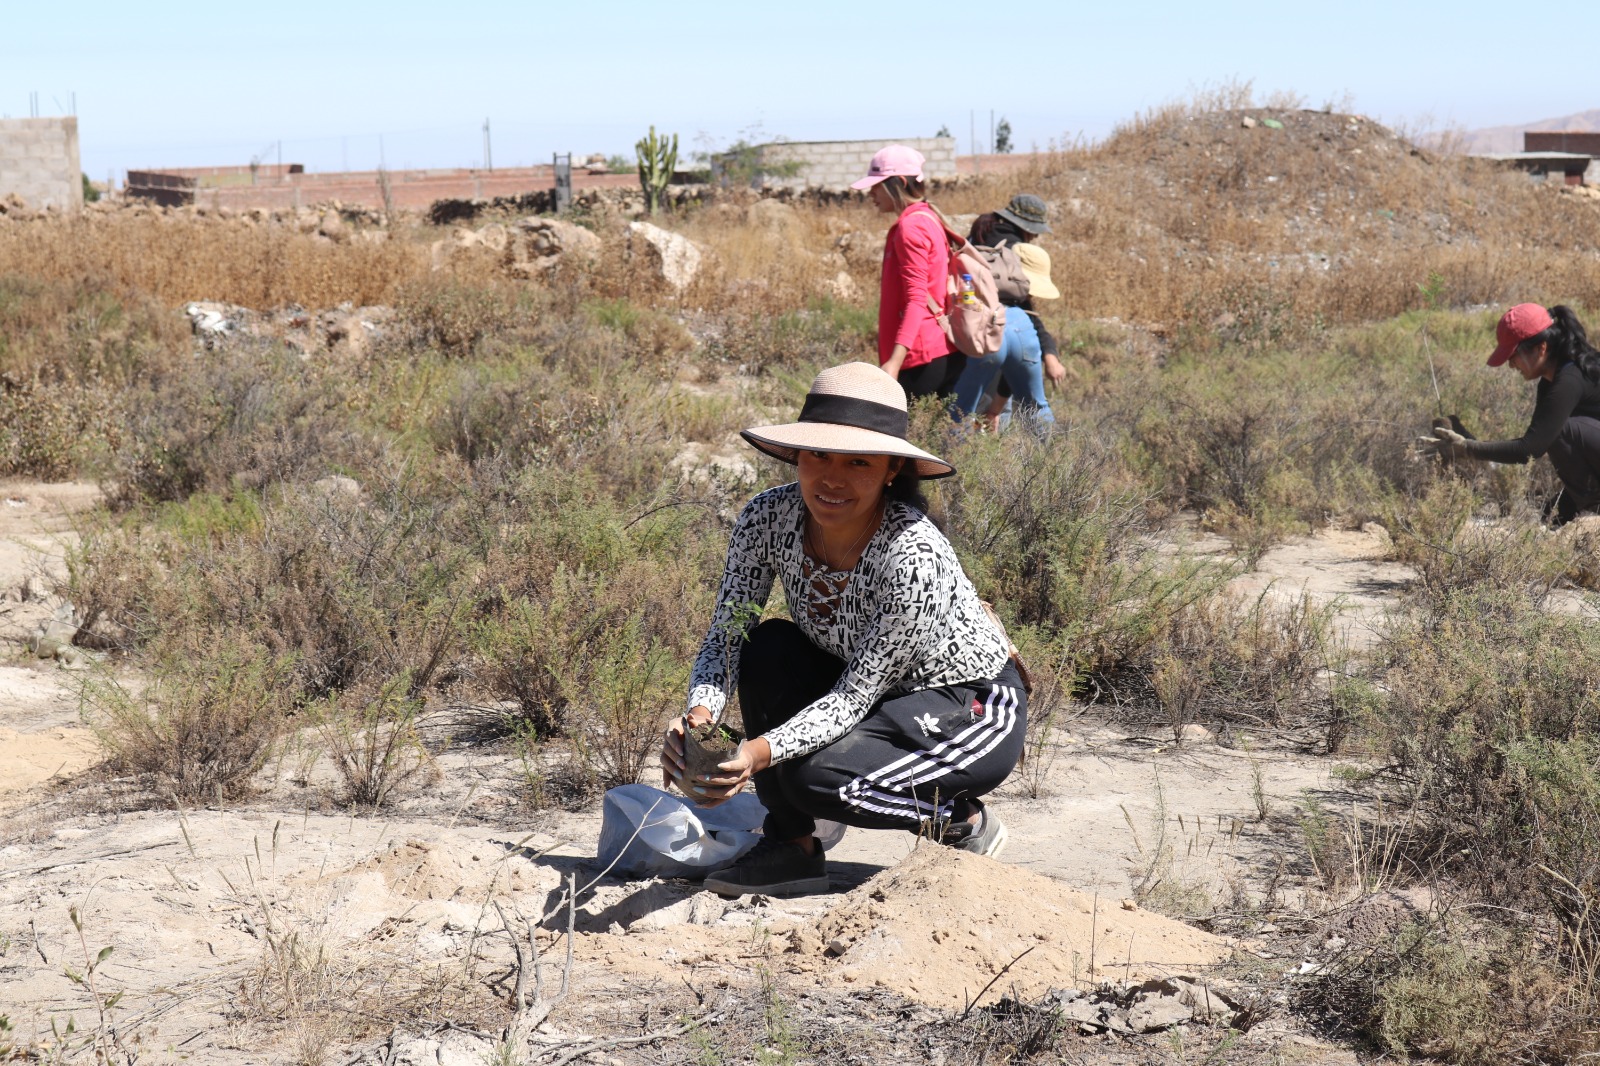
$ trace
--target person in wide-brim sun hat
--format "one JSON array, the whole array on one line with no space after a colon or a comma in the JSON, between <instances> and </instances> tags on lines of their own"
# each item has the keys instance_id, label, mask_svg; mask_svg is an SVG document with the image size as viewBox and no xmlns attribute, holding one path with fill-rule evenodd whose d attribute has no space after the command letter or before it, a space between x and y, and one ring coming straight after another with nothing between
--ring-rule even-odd
<instances>
[{"instance_id":1,"label":"person in wide-brim sun hat","mask_svg":"<svg viewBox=\"0 0 1600 1066\"><path fill-rule=\"evenodd\" d=\"M704 885L719 894L799 895L828 889L827 869L816 832L818 818L862 828L910 830L970 852L993 856L1005 842L1006 829L980 799L1004 782L1021 755L1026 725L1026 688L1008 639L979 599L948 541L927 515L919 483L955 473L950 463L908 442L906 392L887 372L864 362L825 369L814 381L795 422L746 429L742 436L761 452L797 467L797 481L760 493L744 508L733 530L715 611L693 668L687 711L665 734L661 764L667 781L701 804L720 804L752 783L767 813L761 841L737 862L708 876ZM715 773L687 776L686 731L717 720L737 691L747 739ZM782 584L791 618L756 623L776 581Z\"/></svg>"},{"instance_id":2,"label":"person in wide-brim sun hat","mask_svg":"<svg viewBox=\"0 0 1600 1066\"><path fill-rule=\"evenodd\" d=\"M910 461L917 477L934 480L955 474L954 466L906 441L909 420L904 388L882 371L865 363L854 363L820 374L806 397L797 422L742 430L740 435L755 448L786 463L796 464L799 451L808 450L854 454L879 454Z\"/></svg>"}]
</instances>

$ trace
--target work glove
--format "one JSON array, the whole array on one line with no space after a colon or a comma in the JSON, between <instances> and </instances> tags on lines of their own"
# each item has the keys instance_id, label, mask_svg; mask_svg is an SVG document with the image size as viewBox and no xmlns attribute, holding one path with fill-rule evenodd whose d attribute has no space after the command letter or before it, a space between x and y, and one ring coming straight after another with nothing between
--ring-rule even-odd
<instances>
[{"instance_id":1,"label":"work glove","mask_svg":"<svg viewBox=\"0 0 1600 1066\"><path fill-rule=\"evenodd\" d=\"M1460 459L1470 454L1469 447L1470 439L1446 424L1440 424L1444 420L1437 420L1432 429L1432 435L1419 437L1416 442L1418 451L1424 454L1435 454L1448 459Z\"/></svg>"}]
</instances>

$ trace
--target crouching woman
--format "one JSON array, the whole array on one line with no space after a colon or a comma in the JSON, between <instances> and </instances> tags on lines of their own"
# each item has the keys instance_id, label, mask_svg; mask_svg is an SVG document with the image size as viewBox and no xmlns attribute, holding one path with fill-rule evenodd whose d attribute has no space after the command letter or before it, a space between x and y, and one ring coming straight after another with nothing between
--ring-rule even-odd
<instances>
[{"instance_id":1,"label":"crouching woman","mask_svg":"<svg viewBox=\"0 0 1600 1066\"><path fill-rule=\"evenodd\" d=\"M1490 367L1509 365L1526 381L1537 382L1534 407L1527 429L1519 439L1480 442L1444 425L1436 425L1428 444L1450 454L1476 460L1503 463L1525 463L1547 454L1564 488L1546 516L1552 526L1562 525L1580 514L1600 510L1600 354L1589 341L1585 327L1569 307L1558 305L1548 309L1536 303L1523 303L1508 310L1497 324L1497 346L1487 360Z\"/></svg>"},{"instance_id":2,"label":"crouching woman","mask_svg":"<svg viewBox=\"0 0 1600 1066\"><path fill-rule=\"evenodd\" d=\"M953 466L907 442L906 392L889 374L863 362L826 369L815 380L796 423L745 430L742 437L762 452L797 466L798 481L761 493L746 506L733 531L714 617L693 669L688 713L668 730L661 759L666 776L687 794L714 805L752 783L767 812L761 843L732 866L709 875L705 887L721 894L795 895L824 891L829 881L815 830L818 817L862 828L923 831L949 845L991 856L1005 843L1005 828L980 799L1004 782L1022 754L1027 695L1003 632L991 621L946 538L926 515L919 481L953 475ZM748 738L717 773L685 782L684 730L718 719L736 685ZM793 621L773 619L743 631L734 620L765 604L775 579L781 581Z\"/></svg>"}]
</instances>

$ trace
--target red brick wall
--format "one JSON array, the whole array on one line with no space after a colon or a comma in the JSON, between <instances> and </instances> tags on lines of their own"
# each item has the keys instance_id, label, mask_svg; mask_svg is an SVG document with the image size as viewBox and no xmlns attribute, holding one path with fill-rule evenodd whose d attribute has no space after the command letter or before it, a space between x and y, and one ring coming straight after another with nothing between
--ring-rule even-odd
<instances>
[{"instance_id":1,"label":"red brick wall","mask_svg":"<svg viewBox=\"0 0 1600 1066\"><path fill-rule=\"evenodd\" d=\"M1600 156L1600 132L1572 131L1524 131L1524 151L1533 152L1565 152Z\"/></svg>"}]
</instances>

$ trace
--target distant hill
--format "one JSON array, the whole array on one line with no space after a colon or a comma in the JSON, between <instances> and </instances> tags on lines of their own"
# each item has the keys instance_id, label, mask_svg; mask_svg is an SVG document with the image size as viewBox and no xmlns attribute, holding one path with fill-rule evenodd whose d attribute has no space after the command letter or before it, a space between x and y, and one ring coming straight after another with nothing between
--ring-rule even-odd
<instances>
[{"instance_id":1,"label":"distant hill","mask_svg":"<svg viewBox=\"0 0 1600 1066\"><path fill-rule=\"evenodd\" d=\"M1468 154L1484 154L1517 152L1523 149L1523 135L1524 130L1547 131L1600 131L1600 109L1593 109L1566 116L1541 120L1521 125L1483 128L1445 137L1453 147L1459 142L1460 150Z\"/></svg>"}]
</instances>

